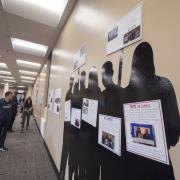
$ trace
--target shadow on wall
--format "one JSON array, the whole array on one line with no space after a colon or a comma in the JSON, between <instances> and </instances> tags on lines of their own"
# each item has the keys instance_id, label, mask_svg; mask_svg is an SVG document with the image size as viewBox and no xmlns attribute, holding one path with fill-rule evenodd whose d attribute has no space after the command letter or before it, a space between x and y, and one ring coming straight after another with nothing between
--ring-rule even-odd
<instances>
[{"instance_id":1,"label":"shadow on wall","mask_svg":"<svg viewBox=\"0 0 180 180\"><path fill-rule=\"evenodd\" d=\"M74 82L74 78L70 76L70 87L66 95L66 101L71 100L71 107L73 108L82 109L83 98L85 98L98 101L97 123L95 127L86 122L81 120L81 128L79 129L72 125L70 121L64 123L64 132L62 153L60 171L61 179L64 180L65 176L66 166L68 162L69 172L69 180L71 180L74 174L74 180L99 180L101 173L101 180L119 180L117 179L129 180L135 179L136 180L161 180L175 180L174 176L172 164L168 165L140 156L126 151L125 128L123 104L126 103L155 100L161 100L162 109L168 150L178 142L180 131L180 121L176 97L172 84L167 78L161 77L156 75L153 59L153 51L149 43L143 42L137 46L133 55L131 75L129 85L124 89L113 82L113 64L109 61L104 63L102 67L102 81L105 89L102 93L99 87L97 71L96 67L92 68L89 73L88 88L85 88L85 80L86 72L82 70L80 77L80 88L78 82ZM122 118L121 139L121 156L118 156L99 145L98 142L99 114L107 115ZM72 93L73 86L74 84L74 90Z\"/></svg>"}]
</instances>

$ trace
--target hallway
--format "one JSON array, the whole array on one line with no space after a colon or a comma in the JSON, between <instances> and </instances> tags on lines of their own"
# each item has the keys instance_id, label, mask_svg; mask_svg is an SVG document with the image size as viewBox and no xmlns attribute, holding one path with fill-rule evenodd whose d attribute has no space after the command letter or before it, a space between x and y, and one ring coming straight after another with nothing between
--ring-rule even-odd
<instances>
[{"instance_id":1,"label":"hallway","mask_svg":"<svg viewBox=\"0 0 180 180\"><path fill-rule=\"evenodd\" d=\"M38 131L35 121L31 118L29 130L28 131L24 131L24 133L20 133L20 119L21 121L20 115L19 115L14 124L14 128L15 132L11 133L8 133L6 143L6 147L9 149L8 152L0 152L0 180L57 180L57 178L49 158L47 153L42 139Z\"/></svg>"}]
</instances>

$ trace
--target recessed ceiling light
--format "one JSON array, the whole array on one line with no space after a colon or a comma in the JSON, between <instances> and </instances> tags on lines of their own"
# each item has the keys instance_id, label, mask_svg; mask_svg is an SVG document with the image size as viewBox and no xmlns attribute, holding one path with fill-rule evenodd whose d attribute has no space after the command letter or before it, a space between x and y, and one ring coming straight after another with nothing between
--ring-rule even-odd
<instances>
[{"instance_id":1,"label":"recessed ceiling light","mask_svg":"<svg viewBox=\"0 0 180 180\"><path fill-rule=\"evenodd\" d=\"M13 48L15 51L27 54L31 54L32 55L44 57L47 51L48 47L49 46L47 46L40 44L28 41L27 41L20 39L15 38L11 38L11 43L12 41Z\"/></svg>"},{"instance_id":2,"label":"recessed ceiling light","mask_svg":"<svg viewBox=\"0 0 180 180\"><path fill-rule=\"evenodd\" d=\"M8 82L14 82L15 83L17 81L8 79L3 79L3 81Z\"/></svg>"},{"instance_id":3,"label":"recessed ceiling light","mask_svg":"<svg viewBox=\"0 0 180 180\"><path fill-rule=\"evenodd\" d=\"M30 80L35 80L37 78L26 76L21 76L20 75L21 79Z\"/></svg>"},{"instance_id":4,"label":"recessed ceiling light","mask_svg":"<svg viewBox=\"0 0 180 180\"><path fill-rule=\"evenodd\" d=\"M21 80L21 82L33 84L35 82L26 80Z\"/></svg>"},{"instance_id":5,"label":"recessed ceiling light","mask_svg":"<svg viewBox=\"0 0 180 180\"><path fill-rule=\"evenodd\" d=\"M19 71L20 74L29 75L35 76L39 73L30 71L19 70Z\"/></svg>"},{"instance_id":6,"label":"recessed ceiling light","mask_svg":"<svg viewBox=\"0 0 180 180\"><path fill-rule=\"evenodd\" d=\"M0 78L10 79L14 79L14 77L6 76L0 75Z\"/></svg>"},{"instance_id":7,"label":"recessed ceiling light","mask_svg":"<svg viewBox=\"0 0 180 180\"><path fill-rule=\"evenodd\" d=\"M7 75L11 75L11 72L7 71L0 71L0 74Z\"/></svg>"},{"instance_id":8,"label":"recessed ceiling light","mask_svg":"<svg viewBox=\"0 0 180 180\"><path fill-rule=\"evenodd\" d=\"M30 61L22 60L17 59L16 61L18 65L18 66L30 68L39 69L41 65L40 63L35 63Z\"/></svg>"},{"instance_id":9,"label":"recessed ceiling light","mask_svg":"<svg viewBox=\"0 0 180 180\"><path fill-rule=\"evenodd\" d=\"M4 68L7 69L8 68L6 63L0 63L0 68Z\"/></svg>"}]
</instances>

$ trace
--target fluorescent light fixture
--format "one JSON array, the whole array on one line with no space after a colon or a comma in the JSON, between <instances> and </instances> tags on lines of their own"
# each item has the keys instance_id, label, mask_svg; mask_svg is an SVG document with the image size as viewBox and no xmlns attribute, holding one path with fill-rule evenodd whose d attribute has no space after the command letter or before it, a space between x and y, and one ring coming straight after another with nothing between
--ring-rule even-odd
<instances>
[{"instance_id":1,"label":"fluorescent light fixture","mask_svg":"<svg viewBox=\"0 0 180 180\"><path fill-rule=\"evenodd\" d=\"M27 41L20 39L15 38L11 38L11 43L12 41L13 48L15 51L27 54L29 54L37 56L44 57L47 51L48 47L49 46L47 46L40 44L28 41Z\"/></svg>"},{"instance_id":2,"label":"fluorescent light fixture","mask_svg":"<svg viewBox=\"0 0 180 180\"><path fill-rule=\"evenodd\" d=\"M0 78L4 79L2 78L7 79L14 79L14 77L6 76L0 75Z\"/></svg>"},{"instance_id":3,"label":"fluorescent light fixture","mask_svg":"<svg viewBox=\"0 0 180 180\"><path fill-rule=\"evenodd\" d=\"M4 68L7 69L8 68L6 63L0 63L0 68Z\"/></svg>"},{"instance_id":4,"label":"fluorescent light fixture","mask_svg":"<svg viewBox=\"0 0 180 180\"><path fill-rule=\"evenodd\" d=\"M35 63L30 61L22 60L17 59L16 61L18 65L18 66L30 68L38 69L42 66L41 65L40 63Z\"/></svg>"},{"instance_id":5,"label":"fluorescent light fixture","mask_svg":"<svg viewBox=\"0 0 180 180\"><path fill-rule=\"evenodd\" d=\"M3 7L5 11L25 18L28 19L51 26L55 27L57 26L62 15L67 4L68 0L24 0L1 0Z\"/></svg>"},{"instance_id":6,"label":"fluorescent light fixture","mask_svg":"<svg viewBox=\"0 0 180 180\"><path fill-rule=\"evenodd\" d=\"M16 86L19 88L25 88L25 86Z\"/></svg>"},{"instance_id":7,"label":"fluorescent light fixture","mask_svg":"<svg viewBox=\"0 0 180 180\"><path fill-rule=\"evenodd\" d=\"M21 82L33 84L35 82L26 80L21 80Z\"/></svg>"},{"instance_id":8,"label":"fluorescent light fixture","mask_svg":"<svg viewBox=\"0 0 180 180\"><path fill-rule=\"evenodd\" d=\"M7 75L11 75L11 72L7 71L2 71L1 69L0 74Z\"/></svg>"},{"instance_id":9,"label":"fluorescent light fixture","mask_svg":"<svg viewBox=\"0 0 180 180\"><path fill-rule=\"evenodd\" d=\"M39 73L30 71L19 70L19 71L20 74L29 75L35 76Z\"/></svg>"},{"instance_id":10,"label":"fluorescent light fixture","mask_svg":"<svg viewBox=\"0 0 180 180\"><path fill-rule=\"evenodd\" d=\"M18 93L24 93L24 90L18 90Z\"/></svg>"},{"instance_id":11,"label":"fluorescent light fixture","mask_svg":"<svg viewBox=\"0 0 180 180\"><path fill-rule=\"evenodd\" d=\"M30 80L35 80L37 78L33 77L25 76L21 76L20 75L21 79Z\"/></svg>"},{"instance_id":12,"label":"fluorescent light fixture","mask_svg":"<svg viewBox=\"0 0 180 180\"><path fill-rule=\"evenodd\" d=\"M15 83L17 81L8 79L3 79L3 81L8 82L14 82Z\"/></svg>"}]
</instances>

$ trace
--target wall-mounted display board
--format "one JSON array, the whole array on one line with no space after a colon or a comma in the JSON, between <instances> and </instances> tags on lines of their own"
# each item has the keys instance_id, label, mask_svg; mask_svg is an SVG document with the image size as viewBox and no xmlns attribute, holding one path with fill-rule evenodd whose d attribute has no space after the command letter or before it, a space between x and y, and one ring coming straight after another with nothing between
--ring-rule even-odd
<instances>
[{"instance_id":1,"label":"wall-mounted display board","mask_svg":"<svg viewBox=\"0 0 180 180\"><path fill-rule=\"evenodd\" d=\"M120 156L121 154L121 118L114 117L110 116L102 115L100 113L99 118L99 128L98 139L98 143L109 150L116 154Z\"/></svg>"},{"instance_id":2,"label":"wall-mounted display board","mask_svg":"<svg viewBox=\"0 0 180 180\"><path fill-rule=\"evenodd\" d=\"M67 122L70 122L71 118L71 100L69 100L65 102L65 120L63 121Z\"/></svg>"},{"instance_id":3,"label":"wall-mounted display board","mask_svg":"<svg viewBox=\"0 0 180 180\"><path fill-rule=\"evenodd\" d=\"M82 113L82 120L83 120L93 126L96 127L97 119L98 102L97 100L93 100L85 98L83 98Z\"/></svg>"},{"instance_id":4,"label":"wall-mounted display board","mask_svg":"<svg viewBox=\"0 0 180 180\"><path fill-rule=\"evenodd\" d=\"M53 99L53 95L54 93L52 89L50 92L49 90L48 99L48 111L51 112L52 111Z\"/></svg>"},{"instance_id":5,"label":"wall-mounted display board","mask_svg":"<svg viewBox=\"0 0 180 180\"><path fill-rule=\"evenodd\" d=\"M164 126L164 122L162 113L161 102L160 100L154 100L152 101L142 102L138 102L134 103L124 104L124 109L126 132L126 143L127 151L146 157L166 164L169 164L169 160L167 146Z\"/></svg>"},{"instance_id":6,"label":"wall-mounted display board","mask_svg":"<svg viewBox=\"0 0 180 180\"><path fill-rule=\"evenodd\" d=\"M80 129L81 127L81 109L73 108L72 107L71 116L71 124L77 128Z\"/></svg>"},{"instance_id":7,"label":"wall-mounted display board","mask_svg":"<svg viewBox=\"0 0 180 180\"><path fill-rule=\"evenodd\" d=\"M128 14L121 19L120 22L115 25L108 30L107 36L106 51L106 55L108 55L131 44L132 44L142 39L142 16L143 8L143 4L142 2Z\"/></svg>"},{"instance_id":8,"label":"wall-mounted display board","mask_svg":"<svg viewBox=\"0 0 180 180\"><path fill-rule=\"evenodd\" d=\"M61 96L61 88L57 89L55 89L54 92L54 103L53 110L54 114L59 115L60 111Z\"/></svg>"},{"instance_id":9,"label":"wall-mounted display board","mask_svg":"<svg viewBox=\"0 0 180 180\"><path fill-rule=\"evenodd\" d=\"M77 50L79 51L75 54L73 64L73 71L75 71L81 67L81 66L85 64L86 56L85 51L85 47L83 46L79 49L81 50Z\"/></svg>"}]
</instances>

